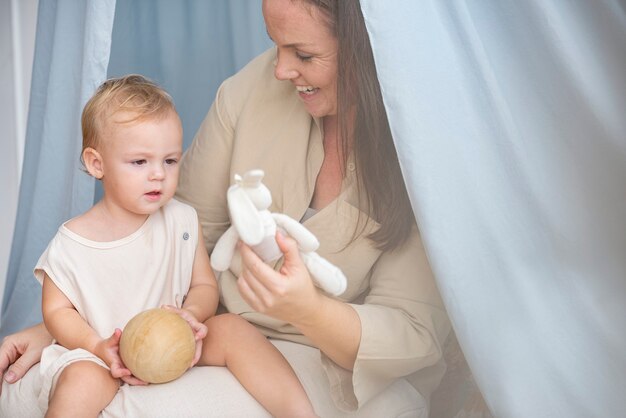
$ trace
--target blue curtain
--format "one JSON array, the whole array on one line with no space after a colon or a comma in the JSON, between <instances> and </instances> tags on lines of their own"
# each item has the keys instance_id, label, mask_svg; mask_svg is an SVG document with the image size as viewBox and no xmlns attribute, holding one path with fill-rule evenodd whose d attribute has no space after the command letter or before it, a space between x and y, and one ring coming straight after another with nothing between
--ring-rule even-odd
<instances>
[{"instance_id":1,"label":"blue curtain","mask_svg":"<svg viewBox=\"0 0 626 418\"><path fill-rule=\"evenodd\" d=\"M87 0L79 2L68 0L40 0L39 5L36 40L23 168L17 217L2 307L0 334L2 336L41 321L40 300L42 287L34 280L33 271L35 263L62 222L88 209L93 204L94 180L81 172L79 157L81 146L80 117L82 108L94 90L106 77L115 4L115 0Z\"/></svg>"},{"instance_id":2,"label":"blue curtain","mask_svg":"<svg viewBox=\"0 0 626 418\"><path fill-rule=\"evenodd\" d=\"M220 83L246 64L249 60L269 47L271 43L266 33L261 10L261 1L251 0L174 1L166 0L136 0L117 3L108 75L112 77L132 73L141 73L160 83L173 97L183 123L185 147L190 144L197 129L212 103Z\"/></svg>"},{"instance_id":3,"label":"blue curtain","mask_svg":"<svg viewBox=\"0 0 626 418\"><path fill-rule=\"evenodd\" d=\"M41 321L40 302L41 290L32 273L34 265L62 222L87 210L101 195L100 184L81 171L79 156L81 148L80 116L83 106L98 85L108 77L131 73L141 73L162 84L172 95L183 120L185 145L189 144L212 102L220 83L271 44L265 32L260 2L247 0L205 0L170 1L166 0L104 1L40 0L35 56L24 166L18 211L1 317L0 337Z\"/></svg>"},{"instance_id":4,"label":"blue curtain","mask_svg":"<svg viewBox=\"0 0 626 418\"><path fill-rule=\"evenodd\" d=\"M621 417L626 409L626 15L624 1L494 0L475 1L407 0L388 3L375 0L361 0L371 38L384 97L401 163L423 239L461 346L490 409L496 417Z\"/></svg>"}]
</instances>

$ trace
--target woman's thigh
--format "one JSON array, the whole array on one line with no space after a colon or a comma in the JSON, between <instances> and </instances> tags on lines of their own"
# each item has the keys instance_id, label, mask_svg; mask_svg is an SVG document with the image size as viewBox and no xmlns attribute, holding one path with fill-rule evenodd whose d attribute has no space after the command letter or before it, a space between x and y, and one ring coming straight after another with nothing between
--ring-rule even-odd
<instances>
[{"instance_id":1,"label":"woman's thigh","mask_svg":"<svg viewBox=\"0 0 626 418\"><path fill-rule=\"evenodd\" d=\"M336 407L331 395L331 390L328 379L322 365L319 350L299 344L283 341L275 340L272 341L287 359L294 369L305 389L319 416L325 418L346 418L350 417L369 418L428 418L428 411L424 398L404 379L397 380L384 391L363 405L358 412L343 412Z\"/></svg>"}]
</instances>

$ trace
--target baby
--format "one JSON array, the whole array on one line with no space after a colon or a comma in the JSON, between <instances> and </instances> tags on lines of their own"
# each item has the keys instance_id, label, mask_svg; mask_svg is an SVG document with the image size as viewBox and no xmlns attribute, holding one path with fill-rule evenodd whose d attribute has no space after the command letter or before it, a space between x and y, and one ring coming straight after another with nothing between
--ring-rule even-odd
<instances>
[{"instance_id":1,"label":"baby","mask_svg":"<svg viewBox=\"0 0 626 418\"><path fill-rule=\"evenodd\" d=\"M134 315L147 309L166 305L189 323L195 335L197 352L191 365L226 366L246 389L275 417L315 416L311 403L293 370L277 349L255 328L241 317L231 314L215 315L219 297L218 286L209 262L196 212L192 207L173 199L177 183L182 149L182 125L170 96L154 83L139 75L131 75L104 82L85 106L82 116L83 146L81 157L87 172L102 182L103 198L85 213L62 224L36 265L35 275L42 284L42 308L45 325L57 342L44 350L41 365L44 381L40 400L47 417L96 417L112 400L122 382L133 385L146 383L133 376L120 359L118 348L122 328Z\"/></svg>"}]
</instances>

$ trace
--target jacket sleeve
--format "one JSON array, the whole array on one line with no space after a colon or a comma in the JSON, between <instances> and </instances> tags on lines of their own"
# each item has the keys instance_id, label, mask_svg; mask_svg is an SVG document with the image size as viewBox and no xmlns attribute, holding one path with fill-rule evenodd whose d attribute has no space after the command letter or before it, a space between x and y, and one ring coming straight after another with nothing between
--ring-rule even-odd
<instances>
[{"instance_id":1,"label":"jacket sleeve","mask_svg":"<svg viewBox=\"0 0 626 418\"><path fill-rule=\"evenodd\" d=\"M362 304L352 304L361 321L361 340L355 364L352 372L342 369L323 355L323 361L337 405L347 410L354 410L379 393L398 378L408 376L442 362L442 344L451 328L416 227L408 240L401 248L382 254L371 270L370 289ZM429 393L421 393L427 398Z\"/></svg>"},{"instance_id":2,"label":"jacket sleeve","mask_svg":"<svg viewBox=\"0 0 626 418\"><path fill-rule=\"evenodd\" d=\"M186 151L182 159L176 198L194 207L197 211L202 226L204 239L210 255L217 240L229 226L230 222L227 208L226 193L230 183L230 167L233 149L234 127L235 121L227 100L229 96L226 92L230 86L227 79L219 88L214 102L202 123L192 143Z\"/></svg>"}]
</instances>

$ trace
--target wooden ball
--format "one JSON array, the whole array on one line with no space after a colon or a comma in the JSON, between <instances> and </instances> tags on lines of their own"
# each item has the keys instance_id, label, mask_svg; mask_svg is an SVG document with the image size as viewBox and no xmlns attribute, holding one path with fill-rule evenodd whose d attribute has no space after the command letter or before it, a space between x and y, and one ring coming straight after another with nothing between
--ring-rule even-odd
<instances>
[{"instance_id":1,"label":"wooden ball","mask_svg":"<svg viewBox=\"0 0 626 418\"><path fill-rule=\"evenodd\" d=\"M166 310L157 308L144 311L132 318L125 327L121 336L119 350L121 358L127 368L138 378L149 383L164 383L178 378L188 369L195 354L195 340L193 332L189 324L177 314Z\"/></svg>"}]
</instances>

